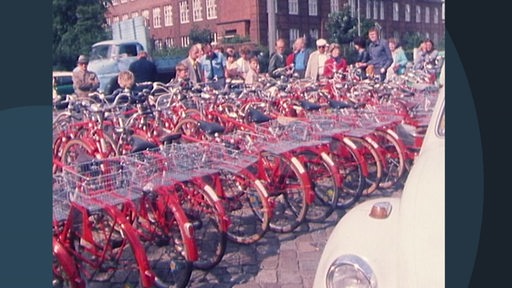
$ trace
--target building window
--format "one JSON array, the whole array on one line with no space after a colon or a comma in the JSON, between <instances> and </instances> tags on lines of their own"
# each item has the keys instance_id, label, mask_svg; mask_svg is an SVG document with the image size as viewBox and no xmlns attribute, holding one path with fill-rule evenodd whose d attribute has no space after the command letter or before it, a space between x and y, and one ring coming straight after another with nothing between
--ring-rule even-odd
<instances>
[{"instance_id":1,"label":"building window","mask_svg":"<svg viewBox=\"0 0 512 288\"><path fill-rule=\"evenodd\" d=\"M366 17L367 19L371 19L371 1L367 1L366 4Z\"/></svg>"},{"instance_id":2,"label":"building window","mask_svg":"<svg viewBox=\"0 0 512 288\"><path fill-rule=\"evenodd\" d=\"M308 0L309 14L311 16L317 16L318 14L318 4L317 0Z\"/></svg>"},{"instance_id":3,"label":"building window","mask_svg":"<svg viewBox=\"0 0 512 288\"><path fill-rule=\"evenodd\" d=\"M165 46L168 48L172 48L174 45L174 39L169 37L165 39Z\"/></svg>"},{"instance_id":4,"label":"building window","mask_svg":"<svg viewBox=\"0 0 512 288\"><path fill-rule=\"evenodd\" d=\"M442 5L441 18L444 22L445 18L445 4L443 1Z\"/></svg>"},{"instance_id":5,"label":"building window","mask_svg":"<svg viewBox=\"0 0 512 288\"><path fill-rule=\"evenodd\" d=\"M171 26L173 25L172 12L172 7L171 5L168 5L164 6L164 26Z\"/></svg>"},{"instance_id":6,"label":"building window","mask_svg":"<svg viewBox=\"0 0 512 288\"><path fill-rule=\"evenodd\" d=\"M206 0L206 10L207 16L206 14L207 19L216 19L217 17L217 11L216 0Z\"/></svg>"},{"instance_id":7,"label":"building window","mask_svg":"<svg viewBox=\"0 0 512 288\"><path fill-rule=\"evenodd\" d=\"M131 14L131 18L135 18L139 16L139 13L137 12L132 12Z\"/></svg>"},{"instance_id":8,"label":"building window","mask_svg":"<svg viewBox=\"0 0 512 288\"><path fill-rule=\"evenodd\" d=\"M128 20L129 19L129 15L127 14L123 14L121 19L124 21L124 20Z\"/></svg>"},{"instance_id":9,"label":"building window","mask_svg":"<svg viewBox=\"0 0 512 288\"><path fill-rule=\"evenodd\" d=\"M339 0L330 0L330 13L339 12ZM350 0L349 4L351 8L351 13L353 17L353 9L352 5L354 1L352 0Z\"/></svg>"},{"instance_id":10,"label":"building window","mask_svg":"<svg viewBox=\"0 0 512 288\"><path fill-rule=\"evenodd\" d=\"M150 15L149 10L144 10L142 11L142 15L144 18L144 25L147 27L149 27L149 19Z\"/></svg>"},{"instance_id":11,"label":"building window","mask_svg":"<svg viewBox=\"0 0 512 288\"><path fill-rule=\"evenodd\" d=\"M278 13L278 6L277 1L274 1L274 12L277 13Z\"/></svg>"},{"instance_id":12,"label":"building window","mask_svg":"<svg viewBox=\"0 0 512 288\"><path fill-rule=\"evenodd\" d=\"M309 33L311 38L316 39L320 38L319 37L319 32L317 28L312 28Z\"/></svg>"},{"instance_id":13,"label":"building window","mask_svg":"<svg viewBox=\"0 0 512 288\"><path fill-rule=\"evenodd\" d=\"M429 32L425 32L425 39L430 39L430 35Z\"/></svg>"},{"instance_id":14,"label":"building window","mask_svg":"<svg viewBox=\"0 0 512 288\"><path fill-rule=\"evenodd\" d=\"M299 33L300 35L299 29L293 28L291 29L290 30L290 43L294 43L296 39L298 39L300 37Z\"/></svg>"},{"instance_id":15,"label":"building window","mask_svg":"<svg viewBox=\"0 0 512 288\"><path fill-rule=\"evenodd\" d=\"M298 15L298 10L299 12L298 5L298 0L289 0L288 5L289 3L289 14L292 15Z\"/></svg>"},{"instance_id":16,"label":"building window","mask_svg":"<svg viewBox=\"0 0 512 288\"><path fill-rule=\"evenodd\" d=\"M380 19L383 20L385 19L385 12L384 3L382 0L378 2L380 2Z\"/></svg>"},{"instance_id":17,"label":"building window","mask_svg":"<svg viewBox=\"0 0 512 288\"><path fill-rule=\"evenodd\" d=\"M106 18L106 22L108 26L111 26L112 24L112 19L110 18Z\"/></svg>"},{"instance_id":18,"label":"building window","mask_svg":"<svg viewBox=\"0 0 512 288\"><path fill-rule=\"evenodd\" d=\"M119 21L119 17L118 16L114 16L112 22L114 23L118 23Z\"/></svg>"},{"instance_id":19,"label":"building window","mask_svg":"<svg viewBox=\"0 0 512 288\"><path fill-rule=\"evenodd\" d=\"M193 21L201 21L203 20L202 15L202 9L201 0L193 0L192 4L193 12Z\"/></svg>"},{"instance_id":20,"label":"building window","mask_svg":"<svg viewBox=\"0 0 512 288\"><path fill-rule=\"evenodd\" d=\"M218 37L216 32L212 32L210 35L211 42L218 42Z\"/></svg>"},{"instance_id":21,"label":"building window","mask_svg":"<svg viewBox=\"0 0 512 288\"><path fill-rule=\"evenodd\" d=\"M112 0L112 5L115 6L119 5L119 0Z\"/></svg>"},{"instance_id":22,"label":"building window","mask_svg":"<svg viewBox=\"0 0 512 288\"><path fill-rule=\"evenodd\" d=\"M439 22L439 10L438 8L434 8L434 18L433 20L435 24L438 24Z\"/></svg>"},{"instance_id":23,"label":"building window","mask_svg":"<svg viewBox=\"0 0 512 288\"><path fill-rule=\"evenodd\" d=\"M405 4L405 20L406 22L410 22L411 18L409 17L411 16L410 13L411 12L410 9L410 4Z\"/></svg>"},{"instance_id":24,"label":"building window","mask_svg":"<svg viewBox=\"0 0 512 288\"><path fill-rule=\"evenodd\" d=\"M421 8L418 4L416 7L416 23L421 23Z\"/></svg>"},{"instance_id":25,"label":"building window","mask_svg":"<svg viewBox=\"0 0 512 288\"><path fill-rule=\"evenodd\" d=\"M180 11L180 23L188 23L189 21L189 11L188 2L186 1L182 1L179 3Z\"/></svg>"},{"instance_id":26,"label":"building window","mask_svg":"<svg viewBox=\"0 0 512 288\"><path fill-rule=\"evenodd\" d=\"M425 9L425 23L430 23L430 9L431 8L427 7Z\"/></svg>"},{"instance_id":27,"label":"building window","mask_svg":"<svg viewBox=\"0 0 512 288\"><path fill-rule=\"evenodd\" d=\"M373 15L374 13L373 17L376 21L377 20L379 16L379 5L378 1L373 1Z\"/></svg>"},{"instance_id":28,"label":"building window","mask_svg":"<svg viewBox=\"0 0 512 288\"><path fill-rule=\"evenodd\" d=\"M154 8L153 11L153 26L154 28L158 28L161 27L161 21L160 8Z\"/></svg>"},{"instance_id":29,"label":"building window","mask_svg":"<svg viewBox=\"0 0 512 288\"><path fill-rule=\"evenodd\" d=\"M433 41L435 45L436 43L436 46L439 42L439 36L437 32L434 32Z\"/></svg>"},{"instance_id":30,"label":"building window","mask_svg":"<svg viewBox=\"0 0 512 288\"><path fill-rule=\"evenodd\" d=\"M181 39L181 45L182 47L186 47L189 46L190 42L190 40L189 36L182 36Z\"/></svg>"},{"instance_id":31,"label":"building window","mask_svg":"<svg viewBox=\"0 0 512 288\"><path fill-rule=\"evenodd\" d=\"M352 17L356 17L356 0L349 0L349 3L351 15ZM339 3L338 5L338 12L339 10Z\"/></svg>"},{"instance_id":32,"label":"building window","mask_svg":"<svg viewBox=\"0 0 512 288\"><path fill-rule=\"evenodd\" d=\"M125 0L120 0L121 3L127 3L129 1Z\"/></svg>"},{"instance_id":33,"label":"building window","mask_svg":"<svg viewBox=\"0 0 512 288\"><path fill-rule=\"evenodd\" d=\"M158 50L163 50L163 43L161 39L156 39L154 42L154 47Z\"/></svg>"},{"instance_id":34,"label":"building window","mask_svg":"<svg viewBox=\"0 0 512 288\"><path fill-rule=\"evenodd\" d=\"M393 2L393 21L398 21L399 19L399 3L395 2Z\"/></svg>"}]
</instances>

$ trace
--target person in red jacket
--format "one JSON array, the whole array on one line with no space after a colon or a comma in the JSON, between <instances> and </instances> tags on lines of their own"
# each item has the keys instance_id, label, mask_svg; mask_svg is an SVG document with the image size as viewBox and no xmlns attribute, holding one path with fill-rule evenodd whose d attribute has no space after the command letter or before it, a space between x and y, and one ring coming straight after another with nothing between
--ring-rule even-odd
<instances>
[{"instance_id":1,"label":"person in red jacket","mask_svg":"<svg viewBox=\"0 0 512 288\"><path fill-rule=\"evenodd\" d=\"M323 76L327 78L333 78L335 73L340 72L344 73L347 69L347 60L342 57L341 56L341 47L339 44L333 43L329 48L330 58L325 62L324 67L324 71Z\"/></svg>"}]
</instances>

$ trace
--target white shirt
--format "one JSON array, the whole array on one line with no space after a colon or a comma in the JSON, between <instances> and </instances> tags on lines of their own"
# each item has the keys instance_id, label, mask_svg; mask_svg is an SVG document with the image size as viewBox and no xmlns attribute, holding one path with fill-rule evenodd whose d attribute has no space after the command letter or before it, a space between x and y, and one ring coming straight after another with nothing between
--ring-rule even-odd
<instances>
[{"instance_id":1,"label":"white shirt","mask_svg":"<svg viewBox=\"0 0 512 288\"><path fill-rule=\"evenodd\" d=\"M318 71L319 75L323 75L324 73L324 67L326 60L327 62L328 56L325 54L321 54L321 52L318 56Z\"/></svg>"}]
</instances>

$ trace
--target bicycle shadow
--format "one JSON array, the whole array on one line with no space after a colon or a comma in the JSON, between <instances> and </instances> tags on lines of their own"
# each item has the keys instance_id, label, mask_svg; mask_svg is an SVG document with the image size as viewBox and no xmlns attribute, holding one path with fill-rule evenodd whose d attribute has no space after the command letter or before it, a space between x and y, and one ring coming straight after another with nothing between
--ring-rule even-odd
<instances>
[{"instance_id":1,"label":"bicycle shadow","mask_svg":"<svg viewBox=\"0 0 512 288\"><path fill-rule=\"evenodd\" d=\"M268 231L263 238L253 244L245 245L229 242L228 243L225 254L221 262L215 267L208 271L194 270L190 279L188 287L200 288L219 287L233 287L238 285L251 284L258 285L257 283L264 282L273 283L277 285L284 284L278 277L280 264L292 259L296 261L301 254L314 253L319 257L327 241L328 236L339 220L347 212L338 209L334 211L332 215L324 221L320 223L305 222L298 227L292 232L288 233L279 233Z\"/></svg>"}]
</instances>

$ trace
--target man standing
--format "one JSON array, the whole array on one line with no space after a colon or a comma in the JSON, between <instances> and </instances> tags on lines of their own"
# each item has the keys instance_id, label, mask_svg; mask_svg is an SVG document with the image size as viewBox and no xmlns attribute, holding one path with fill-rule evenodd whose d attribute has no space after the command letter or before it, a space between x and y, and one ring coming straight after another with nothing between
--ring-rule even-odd
<instances>
[{"instance_id":1,"label":"man standing","mask_svg":"<svg viewBox=\"0 0 512 288\"><path fill-rule=\"evenodd\" d=\"M305 78L309 78L315 81L319 80L323 75L324 69L324 65L327 59L329 58L327 54L327 41L322 38L316 40L317 50L311 53L307 62L305 74Z\"/></svg>"},{"instance_id":2,"label":"man standing","mask_svg":"<svg viewBox=\"0 0 512 288\"><path fill-rule=\"evenodd\" d=\"M146 51L140 51L137 56L139 59L130 64L129 69L135 76L135 83L148 82L152 82L156 81L156 76L157 72L156 65L152 62L147 59L148 55Z\"/></svg>"},{"instance_id":3,"label":"man standing","mask_svg":"<svg viewBox=\"0 0 512 288\"><path fill-rule=\"evenodd\" d=\"M275 51L272 55L269 60L268 72L270 77L276 78L280 76L281 75L276 75L273 73L276 69L285 67L286 63L285 62L285 58L283 54L285 50L285 46L286 44L284 39L280 38L276 41Z\"/></svg>"},{"instance_id":4,"label":"man standing","mask_svg":"<svg viewBox=\"0 0 512 288\"><path fill-rule=\"evenodd\" d=\"M392 54L389 47L387 41L383 39L379 39L379 35L378 30L374 27L369 29L368 35L371 42L368 47L368 52L370 56L370 61L366 64L373 66L374 76L377 75L380 77L380 81L384 81L386 76L386 72L388 68L392 65L393 61Z\"/></svg>"},{"instance_id":5,"label":"man standing","mask_svg":"<svg viewBox=\"0 0 512 288\"><path fill-rule=\"evenodd\" d=\"M77 62L77 65L72 72L73 87L76 95L79 97L88 97L90 92L94 92L98 89L100 85L100 81L95 73L87 69L89 60L87 56L83 55L80 55Z\"/></svg>"},{"instance_id":6,"label":"man standing","mask_svg":"<svg viewBox=\"0 0 512 288\"><path fill-rule=\"evenodd\" d=\"M204 77L203 79L204 74L202 66L199 61L202 54L202 48L201 44L194 44L189 50L188 57L181 61L187 68L189 77L191 83L195 84L204 82Z\"/></svg>"},{"instance_id":7,"label":"man standing","mask_svg":"<svg viewBox=\"0 0 512 288\"><path fill-rule=\"evenodd\" d=\"M310 49L306 48L305 38L304 37L300 37L298 38L297 38L294 44L297 50L294 54L293 65L294 63L294 70L299 76L299 78L304 78L307 64L311 51Z\"/></svg>"},{"instance_id":8,"label":"man standing","mask_svg":"<svg viewBox=\"0 0 512 288\"><path fill-rule=\"evenodd\" d=\"M200 58L200 62L203 68L205 80L205 82L210 82L211 87L216 90L220 90L224 88L225 84L225 79L226 59L222 53L214 51L210 43L206 43L203 47L203 51L204 55Z\"/></svg>"}]
</instances>

